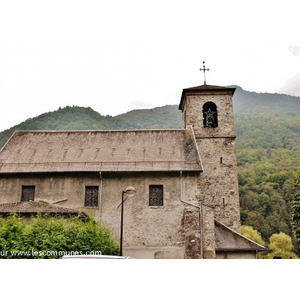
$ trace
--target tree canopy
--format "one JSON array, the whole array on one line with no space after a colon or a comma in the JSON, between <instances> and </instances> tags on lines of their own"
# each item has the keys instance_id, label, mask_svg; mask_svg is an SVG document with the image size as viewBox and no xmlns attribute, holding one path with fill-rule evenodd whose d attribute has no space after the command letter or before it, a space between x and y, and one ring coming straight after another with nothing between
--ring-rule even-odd
<instances>
[{"instance_id":1,"label":"tree canopy","mask_svg":"<svg viewBox=\"0 0 300 300\"><path fill-rule=\"evenodd\" d=\"M298 258L296 254L293 251L292 253L293 247L292 241L291 237L281 232L278 234L273 234L270 238L269 250L271 250L271 252L264 258L270 258L279 257L283 259L294 258Z\"/></svg>"}]
</instances>

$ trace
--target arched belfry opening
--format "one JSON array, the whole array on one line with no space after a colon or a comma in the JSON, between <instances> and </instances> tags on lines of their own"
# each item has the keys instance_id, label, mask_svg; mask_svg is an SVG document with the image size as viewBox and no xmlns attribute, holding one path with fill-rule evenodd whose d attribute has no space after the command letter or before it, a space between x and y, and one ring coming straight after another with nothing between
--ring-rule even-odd
<instances>
[{"instance_id":1,"label":"arched belfry opening","mask_svg":"<svg viewBox=\"0 0 300 300\"><path fill-rule=\"evenodd\" d=\"M203 121L204 127L206 127L213 128L218 127L218 118L217 107L215 103L211 102L206 102L203 106Z\"/></svg>"}]
</instances>

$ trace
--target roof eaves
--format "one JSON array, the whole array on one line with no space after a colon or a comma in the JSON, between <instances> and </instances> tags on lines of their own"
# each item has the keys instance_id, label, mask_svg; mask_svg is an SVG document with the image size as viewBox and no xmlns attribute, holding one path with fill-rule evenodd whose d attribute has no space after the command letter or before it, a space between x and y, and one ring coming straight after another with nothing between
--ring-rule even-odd
<instances>
[{"instance_id":1,"label":"roof eaves","mask_svg":"<svg viewBox=\"0 0 300 300\"><path fill-rule=\"evenodd\" d=\"M199 93L199 92L203 93L215 91L224 92L229 92L233 95L236 89L237 88L219 86L209 85L204 84L206 85L197 86L183 89L181 98L178 110L183 110L183 107L184 97L186 93Z\"/></svg>"},{"instance_id":2,"label":"roof eaves","mask_svg":"<svg viewBox=\"0 0 300 300\"><path fill-rule=\"evenodd\" d=\"M232 252L241 251L258 251L263 252L261 251L265 251L268 249L263 250L259 250L251 248L216 248L216 251Z\"/></svg>"}]
</instances>

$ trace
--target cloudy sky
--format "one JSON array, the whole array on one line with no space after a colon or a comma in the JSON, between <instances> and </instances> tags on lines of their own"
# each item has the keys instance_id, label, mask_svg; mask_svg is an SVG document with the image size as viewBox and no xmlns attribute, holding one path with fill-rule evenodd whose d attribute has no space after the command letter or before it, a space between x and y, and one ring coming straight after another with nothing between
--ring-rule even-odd
<instances>
[{"instance_id":1,"label":"cloudy sky","mask_svg":"<svg viewBox=\"0 0 300 300\"><path fill-rule=\"evenodd\" d=\"M277 1L261 0L244 1L228 0L141 1L130 0L92 1L67 1L63 0L41 1L4 1L0 0L0 131L43 113L70 105L90 107L103 115L116 115L135 109L147 108L179 103L182 89L203 84L203 75L200 71L203 59L210 70L207 74L207 84L226 85L236 84L249 91L264 92L280 92L300 96L300 63L299 4L294 0Z\"/></svg>"}]
</instances>

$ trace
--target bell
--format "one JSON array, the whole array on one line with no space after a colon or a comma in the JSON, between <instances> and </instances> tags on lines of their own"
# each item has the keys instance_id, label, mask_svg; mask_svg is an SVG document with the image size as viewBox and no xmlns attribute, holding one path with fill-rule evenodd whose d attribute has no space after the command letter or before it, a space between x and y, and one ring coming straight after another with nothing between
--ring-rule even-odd
<instances>
[{"instance_id":1,"label":"bell","mask_svg":"<svg viewBox=\"0 0 300 300\"><path fill-rule=\"evenodd\" d=\"M212 117L208 117L207 122L207 127L212 127L214 123L213 120L213 118Z\"/></svg>"}]
</instances>

